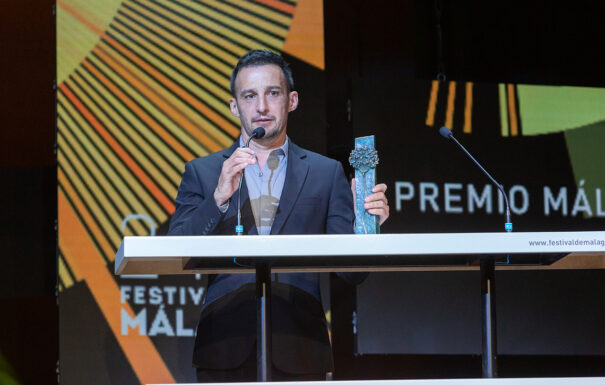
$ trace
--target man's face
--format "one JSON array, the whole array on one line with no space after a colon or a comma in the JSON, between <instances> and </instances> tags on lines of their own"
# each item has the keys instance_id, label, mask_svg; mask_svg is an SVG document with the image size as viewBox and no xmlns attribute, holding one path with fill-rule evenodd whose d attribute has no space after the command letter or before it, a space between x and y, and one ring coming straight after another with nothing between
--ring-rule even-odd
<instances>
[{"instance_id":1,"label":"man's face","mask_svg":"<svg viewBox=\"0 0 605 385\"><path fill-rule=\"evenodd\" d=\"M266 143L281 142L285 139L288 113L296 109L298 102L298 95L296 91L288 92L286 80L281 68L276 65L270 64L266 65L244 67L238 73L234 84L235 97L230 100L230 107L233 114L240 118L243 138L245 141L250 137L253 130L262 126L265 130L265 135L261 141Z\"/></svg>"}]
</instances>

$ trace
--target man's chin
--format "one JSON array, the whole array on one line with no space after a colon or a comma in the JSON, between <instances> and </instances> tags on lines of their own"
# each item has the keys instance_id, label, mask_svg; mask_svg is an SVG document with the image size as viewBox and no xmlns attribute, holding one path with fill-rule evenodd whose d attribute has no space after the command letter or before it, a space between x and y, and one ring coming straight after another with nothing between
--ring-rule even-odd
<instances>
[{"instance_id":1,"label":"man's chin","mask_svg":"<svg viewBox=\"0 0 605 385\"><path fill-rule=\"evenodd\" d=\"M279 132L275 130L267 130L266 128L265 133L265 134L262 139L267 140L265 141L270 141L275 139L279 136Z\"/></svg>"},{"instance_id":2,"label":"man's chin","mask_svg":"<svg viewBox=\"0 0 605 385\"><path fill-rule=\"evenodd\" d=\"M265 131L265 133L262 139L263 140L269 140L277 138L280 135L280 131L274 128L275 127L269 127L260 125L254 127L257 128L262 127Z\"/></svg>"},{"instance_id":3,"label":"man's chin","mask_svg":"<svg viewBox=\"0 0 605 385\"><path fill-rule=\"evenodd\" d=\"M261 139L257 139L256 142L265 146L271 146L275 144L277 140L281 137L281 132L277 131L268 131Z\"/></svg>"}]
</instances>

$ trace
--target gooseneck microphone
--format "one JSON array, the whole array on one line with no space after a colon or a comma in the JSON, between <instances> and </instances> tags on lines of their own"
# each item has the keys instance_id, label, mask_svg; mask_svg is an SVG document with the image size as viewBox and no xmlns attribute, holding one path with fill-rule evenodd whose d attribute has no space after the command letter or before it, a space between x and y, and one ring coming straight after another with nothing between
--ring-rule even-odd
<instances>
[{"instance_id":1,"label":"gooseneck microphone","mask_svg":"<svg viewBox=\"0 0 605 385\"><path fill-rule=\"evenodd\" d=\"M508 232L512 232L513 227L511 219L510 208L507 196L502 185L495 180L479 163L466 149L453 135L450 129L444 126L439 129L440 134L447 139L453 140L488 177L496 186L501 192L504 198L506 206L505 221L505 230Z\"/></svg>"},{"instance_id":2,"label":"gooseneck microphone","mask_svg":"<svg viewBox=\"0 0 605 385\"><path fill-rule=\"evenodd\" d=\"M239 183L238 192L237 215L237 224L235 230L236 235L243 235L244 228L241 224L241 192L242 182L244 178L245 174L245 169L243 169L242 172ZM250 137L244 147L244 148L248 148L251 140L254 139L258 139L262 138L265 134L265 130L263 127L259 127L254 129Z\"/></svg>"}]
</instances>

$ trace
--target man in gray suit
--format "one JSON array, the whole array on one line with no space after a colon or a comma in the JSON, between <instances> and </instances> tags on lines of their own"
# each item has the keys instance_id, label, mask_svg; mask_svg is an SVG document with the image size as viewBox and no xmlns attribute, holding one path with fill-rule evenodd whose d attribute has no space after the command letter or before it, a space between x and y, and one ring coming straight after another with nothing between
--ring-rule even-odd
<instances>
[{"instance_id":1,"label":"man in gray suit","mask_svg":"<svg viewBox=\"0 0 605 385\"><path fill-rule=\"evenodd\" d=\"M299 105L290 68L282 57L266 50L253 50L242 56L232 72L230 110L241 122L241 137L229 148L187 163L176 201L176 209L170 224L169 235L235 234L238 197L242 203L242 220L246 234L323 234L352 233L354 224L353 197L340 163L297 146L287 137L287 116ZM200 382L256 381L256 312L254 274L220 274L211 277L196 337L193 361ZM320 380L325 378L325 373L333 370L331 351L319 291L319 277L317 273L272 274L273 380ZM381 223L389 217L389 207L385 196L386 184L376 186L364 205L371 214L378 215ZM248 148L243 147L257 127L263 127L266 134L260 139L254 139ZM350 283L358 283L365 278L365 274L342 274ZM241 191L237 187L245 168Z\"/></svg>"}]
</instances>

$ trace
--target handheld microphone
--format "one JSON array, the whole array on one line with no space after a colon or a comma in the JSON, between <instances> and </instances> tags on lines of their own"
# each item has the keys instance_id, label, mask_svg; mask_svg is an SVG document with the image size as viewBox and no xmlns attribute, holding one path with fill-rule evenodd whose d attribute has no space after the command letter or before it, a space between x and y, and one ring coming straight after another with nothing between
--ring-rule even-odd
<instances>
[{"instance_id":1,"label":"handheld microphone","mask_svg":"<svg viewBox=\"0 0 605 385\"><path fill-rule=\"evenodd\" d=\"M245 147L249 147L249 144L252 139L259 139L265 136L265 131L264 127L261 126L253 130L251 135L247 142Z\"/></svg>"},{"instance_id":2,"label":"handheld microphone","mask_svg":"<svg viewBox=\"0 0 605 385\"><path fill-rule=\"evenodd\" d=\"M245 168L242 172L239 183L238 191L237 218L237 224L235 230L236 235L243 235L244 228L241 224L241 190L242 182L244 178L245 174ZM262 126L253 130L251 135L244 147L244 148L248 148L251 140L254 139L258 139L262 138L265 134L265 130Z\"/></svg>"},{"instance_id":3,"label":"handheld microphone","mask_svg":"<svg viewBox=\"0 0 605 385\"><path fill-rule=\"evenodd\" d=\"M508 232L512 232L513 227L511 219L510 208L507 196L504 190L502 185L495 180L479 163L466 149L453 135L450 129L444 126L439 129L440 134L447 139L453 140L488 177L496 186L501 192L504 198L506 206L505 221L505 230Z\"/></svg>"}]
</instances>

